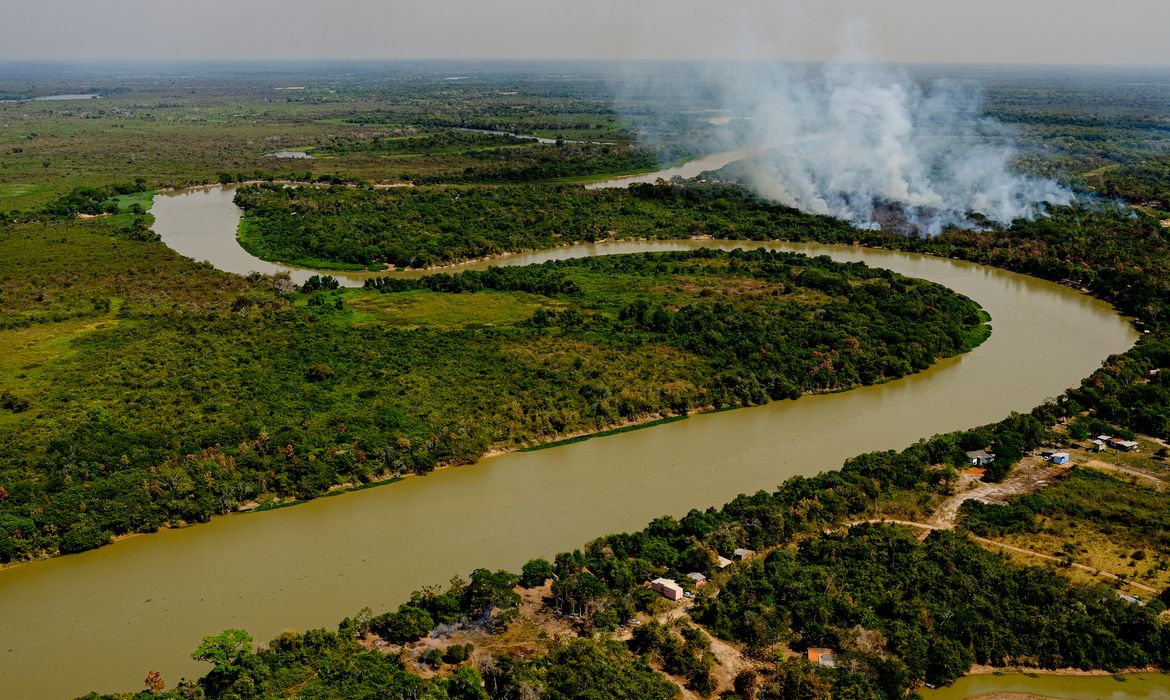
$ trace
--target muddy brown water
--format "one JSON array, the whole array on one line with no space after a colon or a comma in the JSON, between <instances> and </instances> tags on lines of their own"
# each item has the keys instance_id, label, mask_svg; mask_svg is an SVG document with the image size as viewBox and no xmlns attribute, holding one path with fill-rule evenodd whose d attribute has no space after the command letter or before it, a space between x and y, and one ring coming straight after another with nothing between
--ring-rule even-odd
<instances>
[{"instance_id":1,"label":"muddy brown water","mask_svg":"<svg viewBox=\"0 0 1170 700\"><path fill-rule=\"evenodd\" d=\"M1157 673L1137 673L1118 677L1009 674L1000 675L984 674L968 676L945 688L920 691L924 700L964 700L968 698L1005 697L1017 698L1027 696L1076 700L1170 700L1170 676Z\"/></svg>"},{"instance_id":2,"label":"muddy brown water","mask_svg":"<svg viewBox=\"0 0 1170 700\"><path fill-rule=\"evenodd\" d=\"M864 262L944 284L978 301L993 317L991 338L974 351L902 380L848 392L700 416L666 425L534 452L512 454L373 489L321 499L292 508L218 518L208 524L131 538L102 549L0 570L0 698L54 698L87 692L139 689L147 672L157 668L170 684L208 670L188 657L202 636L230 627L243 627L262 642L285 630L328 626L368 605L378 612L398 605L414 590L481 567L518 569L527 559L577 547L600 534L643 527L653 517L721 504L740 493L773 488L789 477L836 468L848 457L870 450L902 448L924 436L998 420L1014 410L1024 411L1076 384L1110 354L1126 351L1137 338L1131 326L1107 305L1066 288L1013 273L936 258L849 247L707 241L617 243L570 247L501 259L508 264L623 252L756 245ZM233 237L239 215L228 190L208 188L172 197L158 197L153 210L162 239L181 252L231 271L270 270L240 250Z\"/></svg>"}]
</instances>

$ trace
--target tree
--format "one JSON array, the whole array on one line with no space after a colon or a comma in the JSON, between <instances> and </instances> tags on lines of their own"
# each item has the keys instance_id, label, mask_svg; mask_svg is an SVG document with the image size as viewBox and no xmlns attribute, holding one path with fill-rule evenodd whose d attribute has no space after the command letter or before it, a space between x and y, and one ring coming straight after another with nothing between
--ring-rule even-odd
<instances>
[{"instance_id":1,"label":"tree","mask_svg":"<svg viewBox=\"0 0 1170 700\"><path fill-rule=\"evenodd\" d=\"M542 558L539 558L528 561L522 568L522 572L519 581L521 585L527 588L537 587L543 585L546 580L554 576L554 570L552 564L546 559Z\"/></svg>"},{"instance_id":2,"label":"tree","mask_svg":"<svg viewBox=\"0 0 1170 700\"><path fill-rule=\"evenodd\" d=\"M251 652L252 644L252 638L245 630L231 628L216 635L205 636L199 646L191 655L193 659L208 662L214 664L213 673L219 673L226 674L238 671L240 661Z\"/></svg>"},{"instance_id":3,"label":"tree","mask_svg":"<svg viewBox=\"0 0 1170 700\"><path fill-rule=\"evenodd\" d=\"M414 605L404 604L395 612L387 613L371 621L370 628L385 640L395 643L406 643L414 641L427 634L435 625L434 619L428 611Z\"/></svg>"},{"instance_id":4,"label":"tree","mask_svg":"<svg viewBox=\"0 0 1170 700\"><path fill-rule=\"evenodd\" d=\"M166 684L159 671L153 670L146 675L144 683L147 690L152 693L159 693L164 691L166 687Z\"/></svg>"},{"instance_id":5,"label":"tree","mask_svg":"<svg viewBox=\"0 0 1170 700\"><path fill-rule=\"evenodd\" d=\"M309 368L306 374L308 380L312 382L319 382L324 381L332 377L334 373L330 365L324 362L318 362L312 364Z\"/></svg>"},{"instance_id":6,"label":"tree","mask_svg":"<svg viewBox=\"0 0 1170 700\"><path fill-rule=\"evenodd\" d=\"M464 666L453 672L449 678L446 690L449 697L458 700L486 700L489 696L483 686L483 680L478 670L470 666Z\"/></svg>"},{"instance_id":7,"label":"tree","mask_svg":"<svg viewBox=\"0 0 1170 700\"><path fill-rule=\"evenodd\" d=\"M634 656L620 643L609 640L574 639L563 645L555 647L549 655L546 676L546 691L544 696L550 700L567 700L571 698L625 698L643 700L673 700L679 696L679 688Z\"/></svg>"},{"instance_id":8,"label":"tree","mask_svg":"<svg viewBox=\"0 0 1170 700\"><path fill-rule=\"evenodd\" d=\"M516 607L520 602L520 596L512 590L517 583L517 578L514 574L501 570L494 572L481 568L472 572L469 582L463 592L462 608L474 617L486 616L487 622L491 623L491 613L494 608L505 610Z\"/></svg>"}]
</instances>

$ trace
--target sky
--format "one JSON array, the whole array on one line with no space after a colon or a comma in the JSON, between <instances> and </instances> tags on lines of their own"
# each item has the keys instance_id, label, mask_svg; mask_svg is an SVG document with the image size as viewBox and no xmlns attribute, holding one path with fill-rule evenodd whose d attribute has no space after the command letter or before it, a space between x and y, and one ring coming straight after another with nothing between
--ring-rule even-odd
<instances>
[{"instance_id":1,"label":"sky","mask_svg":"<svg viewBox=\"0 0 1170 700\"><path fill-rule=\"evenodd\" d=\"M472 58L825 60L861 39L870 55L886 61L936 63L1138 64L1170 66L1170 0L1157 0L699 0L257 0L197 0L186 2L147 0L37 0L33 2L8 2L0 16L0 60L91 59L361 59Z\"/></svg>"}]
</instances>

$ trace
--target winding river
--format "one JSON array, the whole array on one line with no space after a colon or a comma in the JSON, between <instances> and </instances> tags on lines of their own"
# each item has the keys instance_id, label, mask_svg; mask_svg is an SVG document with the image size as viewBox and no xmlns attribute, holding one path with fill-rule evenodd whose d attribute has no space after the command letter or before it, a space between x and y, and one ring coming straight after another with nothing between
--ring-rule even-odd
<instances>
[{"instance_id":1,"label":"winding river","mask_svg":"<svg viewBox=\"0 0 1170 700\"><path fill-rule=\"evenodd\" d=\"M481 567L516 569L529 558L573 548L602 533L639 528L655 516L723 503L740 493L772 488L789 477L837 468L846 458L868 450L901 448L924 436L993 421L1014 410L1024 411L1076 384L1110 354L1126 351L1137 338L1133 329L1107 305L1066 288L1013 273L936 258L849 247L712 241L587 244L506 258L497 263L524 264L550 259L637 251L757 245L863 262L943 284L977 300L993 317L994 334L976 350L899 381L842 393L694 417L675 423L541 451L511 454L382 487L318 500L293 508L219 518L208 524L127 539L110 547L0 571L0 698L61 697L93 690L139 689L147 670L159 669L169 684L207 669L188 658L201 636L230 627L244 627L262 642L286 629L328 626L368 605L378 612L398 604L414 589ZM273 271L240 251L234 237L239 214L227 189L209 188L155 199L156 230L178 251L234 272ZM344 276L347 284L360 284L359 276Z\"/></svg>"}]
</instances>

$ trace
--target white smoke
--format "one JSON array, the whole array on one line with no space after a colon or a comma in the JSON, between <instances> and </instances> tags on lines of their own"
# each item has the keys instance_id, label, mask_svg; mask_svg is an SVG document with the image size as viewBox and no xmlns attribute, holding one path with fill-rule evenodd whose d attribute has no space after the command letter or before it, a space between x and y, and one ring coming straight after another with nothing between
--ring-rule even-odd
<instances>
[{"instance_id":1,"label":"white smoke","mask_svg":"<svg viewBox=\"0 0 1170 700\"><path fill-rule=\"evenodd\" d=\"M1072 192L1054 182L1013 171L1014 148L1009 130L984 115L981 95L969 86L940 81L923 86L902 69L876 63L854 49L822 65L738 63L709 66L690 86L707 97L713 94L720 113L735 117L731 125L748 144L762 146L765 152L730 169L761 196L811 213L835 216L866 228L880 228L883 212L896 211L898 219L920 233L935 234L947 226L977 227L978 216L1001 224L1042 214L1046 203L1065 204L1073 200Z\"/></svg>"},{"instance_id":2,"label":"white smoke","mask_svg":"<svg viewBox=\"0 0 1170 700\"><path fill-rule=\"evenodd\" d=\"M865 227L877 226L876 207L895 205L921 231L933 234L948 226L971 226L973 212L1001 224L1042 214L1044 203L1064 204L1071 201L1072 193L1053 182L1013 172L1014 149L1006 129L983 115L979 96L942 82L923 88L901 70L879 65L854 53L816 68L795 69L779 65L752 68L740 79L723 81L727 108L747 118L756 140L773 148L742 165L752 186L763 196L811 213L832 215Z\"/></svg>"}]
</instances>

